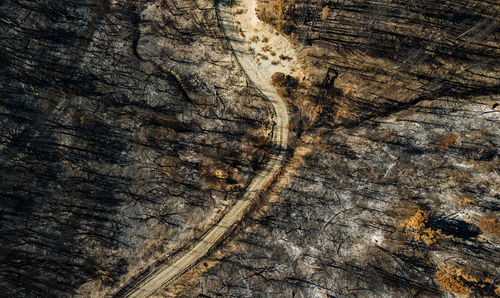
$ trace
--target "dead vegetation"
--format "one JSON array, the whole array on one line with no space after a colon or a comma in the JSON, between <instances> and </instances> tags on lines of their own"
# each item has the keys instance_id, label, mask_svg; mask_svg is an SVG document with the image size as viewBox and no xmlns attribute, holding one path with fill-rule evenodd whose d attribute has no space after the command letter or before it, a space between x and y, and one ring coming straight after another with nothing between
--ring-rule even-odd
<instances>
[{"instance_id":1,"label":"dead vegetation","mask_svg":"<svg viewBox=\"0 0 500 298\"><path fill-rule=\"evenodd\" d=\"M450 291L462 295L468 295L470 292L466 286L464 281L470 276L466 275L463 275L461 270L450 266L443 266L436 271L435 278L436 281L441 288L446 291Z\"/></svg>"},{"instance_id":2,"label":"dead vegetation","mask_svg":"<svg viewBox=\"0 0 500 298\"><path fill-rule=\"evenodd\" d=\"M440 148L441 150L445 150L450 147L454 145L458 139L458 135L453 133L448 133L440 138L439 142L440 144Z\"/></svg>"},{"instance_id":3,"label":"dead vegetation","mask_svg":"<svg viewBox=\"0 0 500 298\"><path fill-rule=\"evenodd\" d=\"M489 236L500 237L500 220L490 217L481 217L479 220L478 225L481 231L484 235Z\"/></svg>"},{"instance_id":4,"label":"dead vegetation","mask_svg":"<svg viewBox=\"0 0 500 298\"><path fill-rule=\"evenodd\" d=\"M293 88L297 87L298 83L297 79L289 75L284 75L286 74L279 72L277 72L272 75L272 85L278 87L286 87Z\"/></svg>"},{"instance_id":5,"label":"dead vegetation","mask_svg":"<svg viewBox=\"0 0 500 298\"><path fill-rule=\"evenodd\" d=\"M258 58L262 59L263 60L267 60L269 59L267 55L261 53L257 53Z\"/></svg>"},{"instance_id":6,"label":"dead vegetation","mask_svg":"<svg viewBox=\"0 0 500 298\"><path fill-rule=\"evenodd\" d=\"M326 20L328 17L330 10L328 6L324 6L321 13L321 20Z\"/></svg>"},{"instance_id":7,"label":"dead vegetation","mask_svg":"<svg viewBox=\"0 0 500 298\"><path fill-rule=\"evenodd\" d=\"M428 246L436 243L441 236L441 230L434 230L427 225L429 221L428 217L422 210L418 209L415 214L411 216L405 220L400 224L400 228L404 230L408 234L417 242L422 241Z\"/></svg>"},{"instance_id":8,"label":"dead vegetation","mask_svg":"<svg viewBox=\"0 0 500 298\"><path fill-rule=\"evenodd\" d=\"M487 274L483 273L481 274L473 273L472 267L443 265L437 269L434 279L442 290L449 291L460 295L467 296L471 295L478 296L487 296L491 297L498 294L498 285L495 285L494 280ZM483 277L479 276L483 275Z\"/></svg>"},{"instance_id":9,"label":"dead vegetation","mask_svg":"<svg viewBox=\"0 0 500 298\"><path fill-rule=\"evenodd\" d=\"M272 46L266 45L262 47L262 51L264 52L268 52L271 51L272 48L270 47Z\"/></svg>"}]
</instances>

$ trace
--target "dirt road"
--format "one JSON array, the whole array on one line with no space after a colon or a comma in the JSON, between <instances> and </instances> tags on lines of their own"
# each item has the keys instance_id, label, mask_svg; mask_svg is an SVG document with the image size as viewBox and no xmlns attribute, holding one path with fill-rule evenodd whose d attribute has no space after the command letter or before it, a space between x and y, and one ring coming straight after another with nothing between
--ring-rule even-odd
<instances>
[{"instance_id":1,"label":"dirt road","mask_svg":"<svg viewBox=\"0 0 500 298\"><path fill-rule=\"evenodd\" d=\"M241 199L237 201L234 205L222 218L218 223L214 226L189 250L181 254L168 263L145 278L137 285L125 292L121 291L118 295L128 297L144 297L153 296L155 292L170 282L174 280L207 254L210 249L215 245L232 226L240 220L256 196L272 178L277 169L280 168L287 147L288 127L289 119L286 105L278 95L275 89L271 84L271 75L278 70L285 73L291 73L290 68L296 62L291 47L286 39L276 34L271 27L260 23L255 16L255 0L241 0L239 4L231 7L220 4L217 8L224 32L230 41L234 53L242 68L254 86L271 102L275 112L272 143L273 143L273 150L269 161L261 172L254 178ZM259 46L258 42L252 42L248 39L255 30L268 36L266 44L290 58L278 64L272 64L268 61L257 61L255 52L247 50L252 46ZM238 9L243 9L245 13L233 13Z\"/></svg>"}]
</instances>

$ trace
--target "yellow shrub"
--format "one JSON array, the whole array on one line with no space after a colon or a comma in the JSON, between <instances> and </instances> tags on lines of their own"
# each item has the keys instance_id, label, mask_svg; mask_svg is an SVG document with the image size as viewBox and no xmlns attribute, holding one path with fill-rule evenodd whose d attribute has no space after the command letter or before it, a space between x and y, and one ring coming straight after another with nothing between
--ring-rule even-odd
<instances>
[{"instance_id":1,"label":"yellow shrub","mask_svg":"<svg viewBox=\"0 0 500 298\"><path fill-rule=\"evenodd\" d=\"M400 226L403 230L411 235L415 241L422 241L428 246L432 244L436 243L441 234L441 230L434 230L428 226L427 228L428 219L427 215L423 211L419 209L415 214L402 222Z\"/></svg>"},{"instance_id":2,"label":"yellow shrub","mask_svg":"<svg viewBox=\"0 0 500 298\"><path fill-rule=\"evenodd\" d=\"M474 203L476 201L470 198L466 197L458 201L458 204L461 206L468 206Z\"/></svg>"},{"instance_id":3,"label":"yellow shrub","mask_svg":"<svg viewBox=\"0 0 500 298\"><path fill-rule=\"evenodd\" d=\"M329 12L329 8L330 7L326 6L324 7L323 7L321 15L321 19L323 20L327 19Z\"/></svg>"},{"instance_id":4,"label":"yellow shrub","mask_svg":"<svg viewBox=\"0 0 500 298\"><path fill-rule=\"evenodd\" d=\"M421 232L419 236L422 241L428 246L432 244L437 242L437 240L441 234L441 231L439 230L434 230L430 228L427 228Z\"/></svg>"},{"instance_id":5,"label":"yellow shrub","mask_svg":"<svg viewBox=\"0 0 500 298\"><path fill-rule=\"evenodd\" d=\"M453 267L449 266L445 266L438 269L435 275L435 279L441 289L463 295L469 295L469 290L465 285L461 278L457 273L457 269Z\"/></svg>"},{"instance_id":6,"label":"yellow shrub","mask_svg":"<svg viewBox=\"0 0 500 298\"><path fill-rule=\"evenodd\" d=\"M426 214L421 210L419 208L415 214L407 219L402 223L402 227L406 230L413 229L423 229L427 223L428 222L428 218Z\"/></svg>"}]
</instances>

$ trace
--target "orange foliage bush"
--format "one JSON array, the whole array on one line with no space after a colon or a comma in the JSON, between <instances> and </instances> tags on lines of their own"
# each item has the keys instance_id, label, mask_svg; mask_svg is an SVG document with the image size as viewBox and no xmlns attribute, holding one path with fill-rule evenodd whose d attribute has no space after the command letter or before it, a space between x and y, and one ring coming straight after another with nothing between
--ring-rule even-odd
<instances>
[{"instance_id":1,"label":"orange foliage bush","mask_svg":"<svg viewBox=\"0 0 500 298\"><path fill-rule=\"evenodd\" d=\"M415 233L413 238L417 241L421 240L428 246L432 244L437 242L438 239L441 234L440 230L434 230L430 228L427 228L419 233Z\"/></svg>"},{"instance_id":2,"label":"orange foliage bush","mask_svg":"<svg viewBox=\"0 0 500 298\"><path fill-rule=\"evenodd\" d=\"M329 8L328 6L324 6L322 10L321 17L322 20L326 20L328 16L329 12Z\"/></svg>"},{"instance_id":3,"label":"orange foliage bush","mask_svg":"<svg viewBox=\"0 0 500 298\"><path fill-rule=\"evenodd\" d=\"M461 275L461 270L459 273L459 269L449 266L445 266L438 269L435 275L435 279L441 289L463 295L468 295L469 291L465 284Z\"/></svg>"},{"instance_id":4,"label":"orange foliage bush","mask_svg":"<svg viewBox=\"0 0 500 298\"><path fill-rule=\"evenodd\" d=\"M402 227L406 230L411 229L423 229L427 223L428 222L428 218L426 214L421 210L419 208L415 214L407 219L402 223Z\"/></svg>"},{"instance_id":5,"label":"orange foliage bush","mask_svg":"<svg viewBox=\"0 0 500 298\"><path fill-rule=\"evenodd\" d=\"M468 198L466 197L458 201L458 204L461 206L468 206L474 203L476 201L470 198Z\"/></svg>"},{"instance_id":6,"label":"orange foliage bush","mask_svg":"<svg viewBox=\"0 0 500 298\"><path fill-rule=\"evenodd\" d=\"M441 234L441 230L434 230L428 226L427 228L428 219L427 215L423 211L419 209L414 215L408 218L401 223L400 226L403 230L411 234L415 241L422 241L428 246L437 242L438 239Z\"/></svg>"},{"instance_id":7,"label":"orange foliage bush","mask_svg":"<svg viewBox=\"0 0 500 298\"><path fill-rule=\"evenodd\" d=\"M500 221L494 218L482 217L479 221L478 225L483 234L493 236L500 237Z\"/></svg>"},{"instance_id":8,"label":"orange foliage bush","mask_svg":"<svg viewBox=\"0 0 500 298\"><path fill-rule=\"evenodd\" d=\"M457 267L445 265L439 268L438 269L435 274L435 280L436 282L442 290L450 291L462 295L473 295L475 296L479 293L483 293L480 295L484 295L484 289L487 287L492 289L492 293L500 294L498 286L493 285L493 281L490 277L480 278L471 274L467 267Z\"/></svg>"}]
</instances>

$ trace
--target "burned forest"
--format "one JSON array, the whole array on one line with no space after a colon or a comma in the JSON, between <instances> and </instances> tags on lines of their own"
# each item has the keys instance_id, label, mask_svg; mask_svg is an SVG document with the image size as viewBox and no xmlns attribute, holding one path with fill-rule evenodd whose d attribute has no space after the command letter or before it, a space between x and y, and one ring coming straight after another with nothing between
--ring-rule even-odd
<instances>
[{"instance_id":1,"label":"burned forest","mask_svg":"<svg viewBox=\"0 0 500 298\"><path fill-rule=\"evenodd\" d=\"M0 296L11 297L493 297L500 297L500 2L491 0L369 0L66 0L0 0L0 283Z\"/></svg>"}]
</instances>

